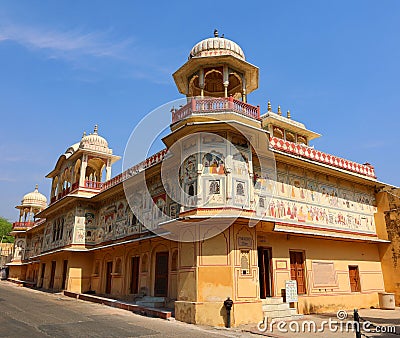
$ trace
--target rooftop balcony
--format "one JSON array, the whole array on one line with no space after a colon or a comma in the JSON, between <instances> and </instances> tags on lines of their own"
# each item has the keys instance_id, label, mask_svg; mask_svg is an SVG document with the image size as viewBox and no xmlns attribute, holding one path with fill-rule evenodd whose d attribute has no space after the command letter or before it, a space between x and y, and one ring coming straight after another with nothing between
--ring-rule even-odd
<instances>
[{"instance_id":1,"label":"rooftop balcony","mask_svg":"<svg viewBox=\"0 0 400 338\"><path fill-rule=\"evenodd\" d=\"M370 164L361 164L351 161L329 154L323 152L307 146L302 144L298 144L275 137L271 137L270 142L270 146L274 149L283 152L298 156L312 161L317 162L361 175L376 179L374 167Z\"/></svg>"},{"instance_id":2,"label":"rooftop balcony","mask_svg":"<svg viewBox=\"0 0 400 338\"><path fill-rule=\"evenodd\" d=\"M257 120L260 120L260 107L251 105L247 103L237 100L232 97L227 98L201 98L203 99L192 98L191 101L184 106L177 110L172 110L172 124L173 124L190 116L198 114L211 113L230 112L234 112L249 118Z\"/></svg>"},{"instance_id":3,"label":"rooftop balcony","mask_svg":"<svg viewBox=\"0 0 400 338\"><path fill-rule=\"evenodd\" d=\"M73 193L80 189L90 190L96 192L101 190L104 183L96 181L86 180L85 180L83 186L79 186L79 182L72 184L72 186L67 188L63 190L55 196L54 195L51 199L50 204L52 204L57 201L71 193Z\"/></svg>"},{"instance_id":4,"label":"rooftop balcony","mask_svg":"<svg viewBox=\"0 0 400 338\"><path fill-rule=\"evenodd\" d=\"M12 228L15 232L15 230L25 230L33 227L35 223L36 222L15 222L12 224Z\"/></svg>"}]
</instances>

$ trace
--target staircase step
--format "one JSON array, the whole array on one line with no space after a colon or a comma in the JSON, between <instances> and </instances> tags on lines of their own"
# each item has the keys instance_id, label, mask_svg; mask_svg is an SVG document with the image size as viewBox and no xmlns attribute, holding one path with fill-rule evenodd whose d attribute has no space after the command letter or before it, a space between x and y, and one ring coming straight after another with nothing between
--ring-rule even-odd
<instances>
[{"instance_id":1,"label":"staircase step","mask_svg":"<svg viewBox=\"0 0 400 338\"><path fill-rule=\"evenodd\" d=\"M140 301L153 302L165 302L165 297L146 296L143 296L140 300Z\"/></svg>"},{"instance_id":2,"label":"staircase step","mask_svg":"<svg viewBox=\"0 0 400 338\"><path fill-rule=\"evenodd\" d=\"M151 308L161 308L165 307L165 303L163 302L159 302L141 301L136 301L135 304L139 306Z\"/></svg>"},{"instance_id":3,"label":"staircase step","mask_svg":"<svg viewBox=\"0 0 400 338\"><path fill-rule=\"evenodd\" d=\"M262 301L262 304L279 304L283 303L283 298L281 297L269 297L265 299L260 300Z\"/></svg>"},{"instance_id":4,"label":"staircase step","mask_svg":"<svg viewBox=\"0 0 400 338\"><path fill-rule=\"evenodd\" d=\"M291 317L292 315L291 311L288 309L286 310L281 310L267 311L263 311L264 316L268 318L278 318Z\"/></svg>"},{"instance_id":5,"label":"staircase step","mask_svg":"<svg viewBox=\"0 0 400 338\"><path fill-rule=\"evenodd\" d=\"M286 310L290 309L290 305L287 303L281 303L279 304L263 304L262 307L263 311L275 311Z\"/></svg>"},{"instance_id":6,"label":"staircase step","mask_svg":"<svg viewBox=\"0 0 400 338\"><path fill-rule=\"evenodd\" d=\"M268 320L269 324L272 319L273 321L274 319L275 323L282 321L286 322L290 321L294 321L303 319L305 317L302 315L296 315L294 316L276 317L272 318L268 318Z\"/></svg>"}]
</instances>

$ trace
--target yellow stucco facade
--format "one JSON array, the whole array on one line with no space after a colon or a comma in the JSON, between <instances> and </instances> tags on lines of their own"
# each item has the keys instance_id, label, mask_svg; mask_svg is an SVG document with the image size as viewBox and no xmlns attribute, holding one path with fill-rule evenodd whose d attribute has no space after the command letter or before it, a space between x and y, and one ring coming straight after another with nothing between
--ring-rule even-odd
<instances>
[{"instance_id":1,"label":"yellow stucco facade","mask_svg":"<svg viewBox=\"0 0 400 338\"><path fill-rule=\"evenodd\" d=\"M309 143L319 135L280 111L274 113L269 103L265 114L261 114L260 107L247 104L247 95L258 87L258 68L248 63L238 44L216 36L194 46L187 62L174 75L179 91L187 95L187 105L172 110L171 133L162 139L167 148L116 176L111 175L112 164L118 160L96 127L93 134L87 135L61 155L54 169L47 175L52 181L49 206L45 197L37 192L21 202L20 219L14 226L16 241L13 261L10 265L10 279L28 280L40 288L101 295L137 303L143 306L169 308L174 311L176 319L190 323L225 326L228 318L223 303L229 297L232 301L232 325L258 322L267 317L280 317L298 313L310 313L379 306L379 292L389 291L398 292L398 280L390 276L393 261L387 248L391 245L398 249L387 229L387 222L393 218L388 201L371 165L352 162L314 149ZM286 306L286 281L296 280L298 302ZM177 173L176 184L169 183L173 173ZM179 150L170 151L180 140ZM34 223L29 218L32 213L35 217Z\"/></svg>"}]
</instances>

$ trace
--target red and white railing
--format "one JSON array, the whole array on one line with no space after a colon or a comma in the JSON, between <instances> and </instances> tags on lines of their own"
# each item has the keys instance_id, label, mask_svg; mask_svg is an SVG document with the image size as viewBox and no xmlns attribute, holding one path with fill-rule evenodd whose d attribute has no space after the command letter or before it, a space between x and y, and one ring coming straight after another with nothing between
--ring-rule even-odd
<instances>
[{"instance_id":1,"label":"red and white railing","mask_svg":"<svg viewBox=\"0 0 400 338\"><path fill-rule=\"evenodd\" d=\"M197 114L209 113L228 112L234 112L253 119L260 120L260 107L251 105L247 103L237 100L232 97L227 98L203 98L201 99L193 98L184 106L177 110L172 110L172 123L175 123L192 115Z\"/></svg>"}]
</instances>

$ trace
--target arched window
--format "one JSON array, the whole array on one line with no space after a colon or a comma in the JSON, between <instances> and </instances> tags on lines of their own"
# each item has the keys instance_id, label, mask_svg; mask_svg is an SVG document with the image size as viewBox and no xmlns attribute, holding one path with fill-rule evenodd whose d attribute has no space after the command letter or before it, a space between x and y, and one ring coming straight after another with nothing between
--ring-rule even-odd
<instances>
[{"instance_id":1,"label":"arched window","mask_svg":"<svg viewBox=\"0 0 400 338\"><path fill-rule=\"evenodd\" d=\"M60 234L60 239L64 238L63 237L64 231L64 218L61 218Z\"/></svg>"},{"instance_id":2,"label":"arched window","mask_svg":"<svg viewBox=\"0 0 400 338\"><path fill-rule=\"evenodd\" d=\"M307 139L304 137L300 135L297 136L297 141L298 143L307 145Z\"/></svg>"},{"instance_id":3,"label":"arched window","mask_svg":"<svg viewBox=\"0 0 400 338\"><path fill-rule=\"evenodd\" d=\"M286 140L290 142L296 142L296 139L294 134L290 132L287 131L286 134Z\"/></svg>"},{"instance_id":4,"label":"arched window","mask_svg":"<svg viewBox=\"0 0 400 338\"><path fill-rule=\"evenodd\" d=\"M204 87L205 95L210 96L219 96L219 97L223 96L224 92L223 78L222 71L222 67L218 67L218 69L212 69L205 72L204 77L205 86Z\"/></svg>"},{"instance_id":5,"label":"arched window","mask_svg":"<svg viewBox=\"0 0 400 338\"><path fill-rule=\"evenodd\" d=\"M282 139L284 138L284 134L283 130L277 127L274 127L273 130L273 136L278 138Z\"/></svg>"},{"instance_id":6,"label":"arched window","mask_svg":"<svg viewBox=\"0 0 400 338\"><path fill-rule=\"evenodd\" d=\"M74 169L74 178L73 183L78 183L80 179L80 173L81 161L82 160L78 159L75 164Z\"/></svg>"},{"instance_id":7,"label":"arched window","mask_svg":"<svg viewBox=\"0 0 400 338\"><path fill-rule=\"evenodd\" d=\"M188 195L190 196L194 196L195 194L194 190L194 186L193 183L189 185L188 191Z\"/></svg>"}]
</instances>

